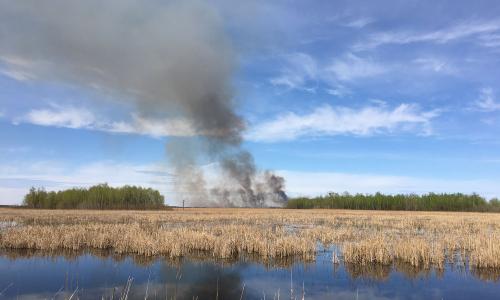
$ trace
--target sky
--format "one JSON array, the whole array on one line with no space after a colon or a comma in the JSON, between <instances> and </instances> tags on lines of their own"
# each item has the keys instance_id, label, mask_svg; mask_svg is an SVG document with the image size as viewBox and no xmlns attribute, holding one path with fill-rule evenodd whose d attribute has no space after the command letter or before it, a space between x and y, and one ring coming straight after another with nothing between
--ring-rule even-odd
<instances>
[{"instance_id":1,"label":"sky","mask_svg":"<svg viewBox=\"0 0 500 300\"><path fill-rule=\"evenodd\" d=\"M259 169L269 169L286 178L286 192L292 196L314 196L329 192L376 193L474 192L488 198L500 196L500 3L493 1L212 1L200 7L212 14L230 46L235 65L230 80L234 110L245 122L242 147L252 153ZM182 197L175 190L167 145L171 140L190 139L197 135L181 116L171 112L168 117L154 118L138 112L135 102L121 99L139 97L140 91L110 91L99 80L99 70L85 73L86 82L61 72L60 57L53 58L29 42L17 49L9 46L13 40L25 42L27 35L11 29L26 26L22 19L2 17L0 23L0 204L19 204L31 186L55 190L107 182L114 186L129 184L147 186L160 190L168 204L180 204ZM137 27L138 33L127 39L125 34L116 39L116 49L123 49L123 55L132 55L130 50L157 46L155 42L141 36L141 29L155 30L159 36L172 29L164 24L151 22L150 27ZM121 22L114 23L99 19L92 26L120 26L125 30L134 30L137 19L126 18L127 6L110 0L106 13ZM165 0L147 1L148 13L172 9ZM76 65L89 58L68 54L64 59L65 66ZM68 26L85 25L94 21L67 15ZM22 9L8 1L0 0L0 11ZM217 162L207 158L199 163L208 174ZM32 26L38 22L62 26L49 15L44 19L34 20ZM88 36L77 36L84 47ZM153 59L163 60L160 48ZM139 74L146 77L148 69L144 68ZM204 47L201 43L193 43L191 47ZM29 6L37 1L27 1L22 5ZM201 73L205 66L203 61L199 66ZM140 65L142 57L133 60ZM205 43L221 43L217 39ZM96 74L93 82L89 74ZM81 53L81 49L68 50Z\"/></svg>"}]
</instances>

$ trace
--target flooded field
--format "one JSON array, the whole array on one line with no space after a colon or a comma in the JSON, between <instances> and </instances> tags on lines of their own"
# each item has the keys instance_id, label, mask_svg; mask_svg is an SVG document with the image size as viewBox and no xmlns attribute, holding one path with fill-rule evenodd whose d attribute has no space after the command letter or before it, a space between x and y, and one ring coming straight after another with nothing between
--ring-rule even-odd
<instances>
[{"instance_id":1,"label":"flooded field","mask_svg":"<svg viewBox=\"0 0 500 300\"><path fill-rule=\"evenodd\" d=\"M463 213L385 212L325 210L239 209L192 209L156 212L131 211L59 211L2 209L0 215L0 299L407 299L495 299L500 293L500 214Z\"/></svg>"},{"instance_id":2,"label":"flooded field","mask_svg":"<svg viewBox=\"0 0 500 300\"><path fill-rule=\"evenodd\" d=\"M487 274L475 274L467 270L447 267L440 271L413 268L407 265L393 266L375 265L368 267L344 264L333 265L330 252L320 253L315 261L307 263L296 262L285 265L270 266L248 259L241 259L237 261L218 261L211 259L187 258L175 260L159 257L150 258L114 255L103 253L70 253L46 255L42 253L30 253L17 251L0 253L0 299L190 299L408 299L496 299L500 293L500 284L497 277L492 277Z\"/></svg>"}]
</instances>

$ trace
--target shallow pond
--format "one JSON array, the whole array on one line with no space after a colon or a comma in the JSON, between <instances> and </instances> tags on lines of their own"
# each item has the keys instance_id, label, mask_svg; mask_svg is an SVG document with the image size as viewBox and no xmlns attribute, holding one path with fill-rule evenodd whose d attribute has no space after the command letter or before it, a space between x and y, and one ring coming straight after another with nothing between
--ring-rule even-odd
<instances>
[{"instance_id":1,"label":"shallow pond","mask_svg":"<svg viewBox=\"0 0 500 300\"><path fill-rule=\"evenodd\" d=\"M315 262L308 263L298 262L278 262L265 264L253 261L249 258L231 262L210 260L193 257L174 261L158 257L149 259L138 257L109 255L105 253L63 253L50 255L34 252L10 252L0 252L0 299L118 299L126 294L131 299L291 299L397 299L498 299L500 295L500 274L472 272L468 270L456 269L449 266L442 272L419 270L406 265L361 267L332 263L331 253L326 252L319 254Z\"/></svg>"}]
</instances>

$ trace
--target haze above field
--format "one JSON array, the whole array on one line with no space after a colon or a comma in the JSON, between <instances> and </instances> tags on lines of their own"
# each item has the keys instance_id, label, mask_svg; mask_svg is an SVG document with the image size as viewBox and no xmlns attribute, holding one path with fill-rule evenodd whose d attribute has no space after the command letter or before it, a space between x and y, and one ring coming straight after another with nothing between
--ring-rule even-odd
<instances>
[{"instance_id":1,"label":"haze above field","mask_svg":"<svg viewBox=\"0 0 500 300\"><path fill-rule=\"evenodd\" d=\"M18 204L31 186L44 186L51 190L107 182L111 185L140 185L160 190L170 204L177 204L184 195L174 190L173 167L165 155L165 142L191 143L203 134L186 113L154 111L161 98L145 108L132 99L151 87L150 82L158 83L156 71L144 72L173 61L171 53L184 53L164 45L164 37L175 37L175 42L210 50L199 62L182 56L182 61L200 69L199 86L188 85L185 90L205 88L206 77L225 89L226 78L231 86L229 105L244 122L243 147L253 154L258 168L274 170L286 178L286 190L291 195L316 195L332 191L402 193L449 192L478 193L487 197L500 197L500 6L496 1L476 1L464 4L453 1L404 2L386 1L296 1L257 1L236 3L232 1L188 2L182 6L176 1L110 1L95 14L97 1L87 1L64 18L52 12L65 1L45 1L43 11L36 9L38 1L26 1L21 4L0 0L0 204ZM215 179L217 160L206 155L199 161L208 181ZM158 16L175 16L181 13L196 21L175 25ZM131 61L128 67L146 65L145 69L121 69L123 65L114 65L116 57ZM89 65L97 48L114 50ZM175 98L179 91L169 92L170 82L159 81L160 90ZM104 45L113 47L62 48L58 45ZM87 24L103 31L88 36ZM50 46L45 39L26 39L30 35L50 37ZM68 41L67 32L81 32ZM135 84L128 90L118 89L131 82ZM212 76L203 76L203 70L211 70ZM118 80L110 84L109 75ZM110 36L116 39L98 40Z\"/></svg>"}]
</instances>

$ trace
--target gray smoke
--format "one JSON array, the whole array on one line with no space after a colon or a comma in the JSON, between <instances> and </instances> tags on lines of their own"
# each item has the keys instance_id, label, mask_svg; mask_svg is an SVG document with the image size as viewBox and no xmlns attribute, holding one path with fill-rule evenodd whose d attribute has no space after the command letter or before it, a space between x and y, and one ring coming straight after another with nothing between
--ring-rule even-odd
<instances>
[{"instance_id":1,"label":"gray smoke","mask_svg":"<svg viewBox=\"0 0 500 300\"><path fill-rule=\"evenodd\" d=\"M129 101L135 105L139 116L155 118L184 117L199 136L194 144L178 138L168 143L167 152L177 175L176 189L195 204L260 206L283 202L286 198L283 192L283 180L275 176L258 172L251 155L240 148L245 123L235 112L235 104L231 84L236 58L220 18L216 11L205 2L191 1L88 0L82 1L54 0L26 0L20 1L0 0L0 63L11 64L39 80L67 82L74 85L97 89L122 101ZM198 167L200 158L219 162L223 175L229 178L216 187L208 187L203 171Z\"/></svg>"}]
</instances>

